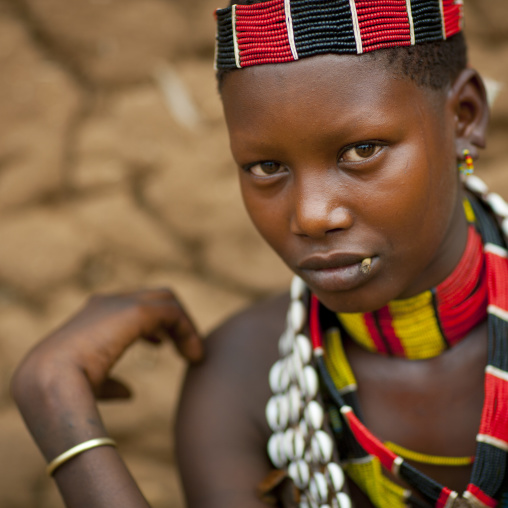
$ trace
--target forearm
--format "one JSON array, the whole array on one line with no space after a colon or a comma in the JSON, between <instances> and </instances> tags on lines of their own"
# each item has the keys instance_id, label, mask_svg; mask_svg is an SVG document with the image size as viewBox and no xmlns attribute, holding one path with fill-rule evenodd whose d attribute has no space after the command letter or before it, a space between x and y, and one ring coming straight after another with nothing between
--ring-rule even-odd
<instances>
[{"instance_id":1,"label":"forearm","mask_svg":"<svg viewBox=\"0 0 508 508\"><path fill-rule=\"evenodd\" d=\"M16 376L13 385L13 392L21 412L30 431L48 463L69 449L88 440L108 436L96 406L95 400L88 381L83 373L75 370L54 369L54 373L32 371L29 359ZM54 473L54 477L67 507L72 508L117 508L146 508L148 504L142 495L120 456L115 448L110 446L102 446L85 451L59 466Z\"/></svg>"}]
</instances>

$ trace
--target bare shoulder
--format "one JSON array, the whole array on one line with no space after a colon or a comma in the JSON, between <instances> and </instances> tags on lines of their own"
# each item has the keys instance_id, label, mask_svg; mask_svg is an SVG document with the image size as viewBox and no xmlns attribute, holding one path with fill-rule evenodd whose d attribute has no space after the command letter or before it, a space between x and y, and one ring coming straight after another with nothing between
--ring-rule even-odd
<instances>
[{"instance_id":1,"label":"bare shoulder","mask_svg":"<svg viewBox=\"0 0 508 508\"><path fill-rule=\"evenodd\" d=\"M287 294L257 304L232 317L210 334L206 341L205 361L200 365L189 369L182 393L177 423L177 453L189 507L238 506L251 507L265 506L255 497L256 486L271 469L265 451L269 430L264 418L264 408L269 397L268 372L278 355L277 348L278 339L284 328L286 311L289 300Z\"/></svg>"}]
</instances>

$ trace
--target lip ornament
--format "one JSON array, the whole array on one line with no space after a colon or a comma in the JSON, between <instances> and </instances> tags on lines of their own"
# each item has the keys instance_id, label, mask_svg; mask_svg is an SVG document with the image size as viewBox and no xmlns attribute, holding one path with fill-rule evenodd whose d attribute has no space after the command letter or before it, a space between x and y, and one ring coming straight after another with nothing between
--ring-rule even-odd
<instances>
[{"instance_id":1,"label":"lip ornament","mask_svg":"<svg viewBox=\"0 0 508 508\"><path fill-rule=\"evenodd\" d=\"M371 268L372 258L365 258L364 260L363 258L360 268L361 272L365 275L366 275L370 272Z\"/></svg>"}]
</instances>

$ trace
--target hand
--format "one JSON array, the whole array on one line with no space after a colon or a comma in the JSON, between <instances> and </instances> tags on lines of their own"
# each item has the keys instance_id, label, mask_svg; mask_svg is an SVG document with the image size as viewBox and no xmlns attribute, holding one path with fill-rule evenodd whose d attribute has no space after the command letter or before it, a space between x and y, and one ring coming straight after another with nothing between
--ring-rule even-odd
<instances>
[{"instance_id":1,"label":"hand","mask_svg":"<svg viewBox=\"0 0 508 508\"><path fill-rule=\"evenodd\" d=\"M40 372L40 368L56 373L60 373L78 370L85 374L96 397L105 398L128 396L129 391L124 385L108 377L112 367L130 345L140 338L156 343L168 340L172 340L184 358L192 362L199 362L204 354L201 340L192 322L183 308L171 291L163 289L155 289L115 295L101 295L92 297L83 309L60 328L43 340L27 357L18 370L13 382L13 390L16 395L18 384L24 385L23 378Z\"/></svg>"}]
</instances>

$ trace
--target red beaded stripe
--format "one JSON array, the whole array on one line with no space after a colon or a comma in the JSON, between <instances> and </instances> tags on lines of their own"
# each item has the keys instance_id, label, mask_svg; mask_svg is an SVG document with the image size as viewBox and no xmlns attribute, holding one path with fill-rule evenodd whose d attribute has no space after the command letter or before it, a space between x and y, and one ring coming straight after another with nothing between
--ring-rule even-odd
<instances>
[{"instance_id":1,"label":"red beaded stripe","mask_svg":"<svg viewBox=\"0 0 508 508\"><path fill-rule=\"evenodd\" d=\"M381 336L375 320L373 313L365 313L364 316L364 321L370 335L378 352L386 354L389 354L390 352L387 347L385 342Z\"/></svg>"},{"instance_id":2,"label":"red beaded stripe","mask_svg":"<svg viewBox=\"0 0 508 508\"><path fill-rule=\"evenodd\" d=\"M398 457L395 453L391 451L365 427L351 410L349 411L343 411L343 414L346 419L351 430L359 444L366 452L379 458L380 462L388 471L392 471L394 462Z\"/></svg>"},{"instance_id":3,"label":"red beaded stripe","mask_svg":"<svg viewBox=\"0 0 508 508\"><path fill-rule=\"evenodd\" d=\"M443 0L443 10L444 22L446 37L448 38L457 33L461 31L461 26L462 18L461 9L460 5L456 4L454 0Z\"/></svg>"},{"instance_id":4,"label":"red beaded stripe","mask_svg":"<svg viewBox=\"0 0 508 508\"><path fill-rule=\"evenodd\" d=\"M469 492L481 502L485 505L490 508L494 508L498 505L497 501L486 494L476 486L470 483L467 488L467 492Z\"/></svg>"},{"instance_id":5,"label":"red beaded stripe","mask_svg":"<svg viewBox=\"0 0 508 508\"><path fill-rule=\"evenodd\" d=\"M397 335L392 325L392 317L389 310L388 306L385 306L378 311L377 314L379 322L383 331L383 334L388 343L391 350L391 354L397 356L402 357L406 357L405 351L400 339Z\"/></svg>"},{"instance_id":6,"label":"red beaded stripe","mask_svg":"<svg viewBox=\"0 0 508 508\"><path fill-rule=\"evenodd\" d=\"M487 251L485 254L487 261L487 278L489 290L489 304L499 308L504 311L508 312L508 259Z\"/></svg>"},{"instance_id":7,"label":"red beaded stripe","mask_svg":"<svg viewBox=\"0 0 508 508\"><path fill-rule=\"evenodd\" d=\"M411 36L410 27L406 4L406 0L356 0L356 8L363 49L364 53L385 47L391 47L395 45L411 45ZM376 31L372 34L372 27L375 27Z\"/></svg>"},{"instance_id":8,"label":"red beaded stripe","mask_svg":"<svg viewBox=\"0 0 508 508\"><path fill-rule=\"evenodd\" d=\"M240 55L240 63L242 67L270 63L282 63L294 60L289 41L285 17L284 2L280 0L274 0L266 3L250 5L238 5L236 12L236 25L238 46Z\"/></svg>"},{"instance_id":9,"label":"red beaded stripe","mask_svg":"<svg viewBox=\"0 0 508 508\"><path fill-rule=\"evenodd\" d=\"M488 285L480 284L477 291L474 291L481 277L483 268L483 247L481 237L474 227L470 225L466 248L461 260L450 276L436 287L436 298L440 324L444 335L450 345L454 345L467 334L469 330L485 318L488 298Z\"/></svg>"},{"instance_id":10,"label":"red beaded stripe","mask_svg":"<svg viewBox=\"0 0 508 508\"><path fill-rule=\"evenodd\" d=\"M435 507L438 508L445 508L447 503L454 491L453 491L446 487L444 487L437 502L436 503Z\"/></svg>"},{"instance_id":11,"label":"red beaded stripe","mask_svg":"<svg viewBox=\"0 0 508 508\"><path fill-rule=\"evenodd\" d=\"M485 378L485 401L480 425L479 434L489 436L504 442L508 448L508 426L506 422L508 422L508 381L500 378L487 371Z\"/></svg>"}]
</instances>

